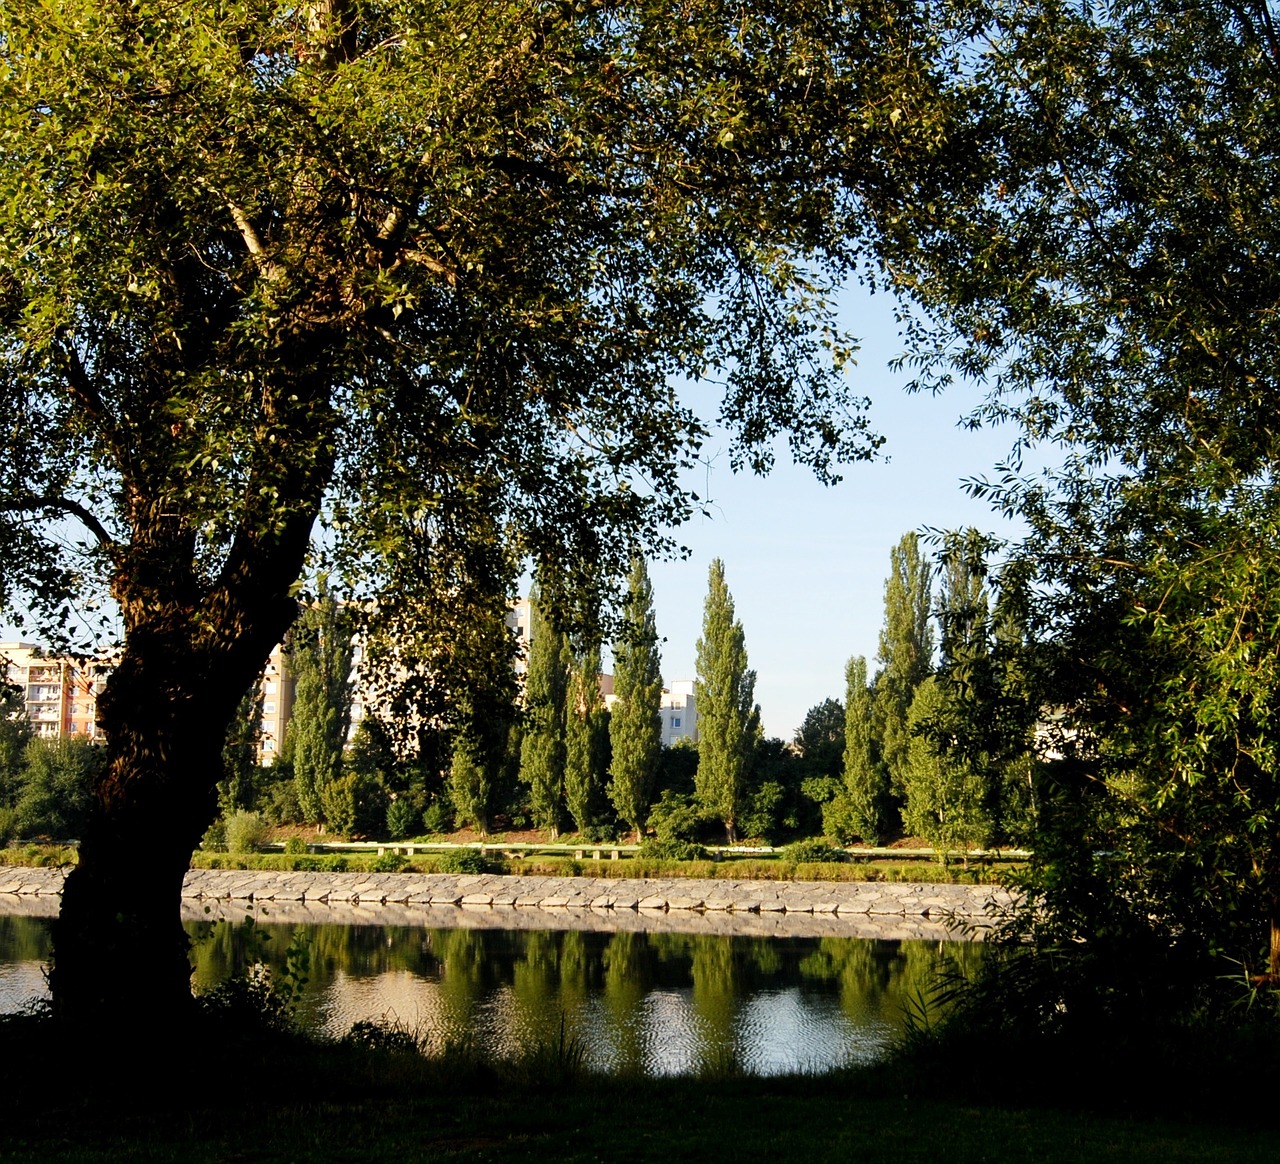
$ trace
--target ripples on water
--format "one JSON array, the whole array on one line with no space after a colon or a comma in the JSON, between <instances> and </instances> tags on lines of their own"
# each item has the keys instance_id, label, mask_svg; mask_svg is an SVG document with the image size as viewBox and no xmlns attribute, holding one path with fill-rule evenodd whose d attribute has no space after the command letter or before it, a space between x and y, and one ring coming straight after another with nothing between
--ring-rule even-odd
<instances>
[{"instance_id":1,"label":"ripples on water","mask_svg":"<svg viewBox=\"0 0 1280 1164\"><path fill-rule=\"evenodd\" d=\"M773 939L679 934L314 925L200 923L190 923L197 989L206 989L255 960L264 960L281 974L289 945L309 951L310 966L298 1017L311 1030L340 1037L358 1020L391 1021L415 1033L434 1051L463 1046L484 1056L507 1057L531 1046L572 1038L590 1066L600 1070L676 1074L730 1062L756 1074L822 1069L876 1058L900 1028L903 1002L926 988L942 962L970 971L982 954L982 946L958 942L886 941L838 937ZM45 991L41 965L48 956L48 919L0 917L0 1010L10 1011Z\"/></svg>"}]
</instances>

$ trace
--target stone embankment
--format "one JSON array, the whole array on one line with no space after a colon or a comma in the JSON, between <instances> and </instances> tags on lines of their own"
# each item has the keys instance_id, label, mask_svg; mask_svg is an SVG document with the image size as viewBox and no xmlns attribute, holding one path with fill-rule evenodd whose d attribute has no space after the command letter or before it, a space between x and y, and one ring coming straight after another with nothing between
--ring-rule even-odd
<instances>
[{"instance_id":1,"label":"stone embankment","mask_svg":"<svg viewBox=\"0 0 1280 1164\"><path fill-rule=\"evenodd\" d=\"M184 883L184 915L194 918L237 918L249 911L276 921L517 929L665 930L769 936L976 937L994 913L1011 903L1010 895L999 887L881 882L822 882L524 877L498 875L398 874L191 870ZM58 869L0 869L0 913L54 913L63 875Z\"/></svg>"}]
</instances>

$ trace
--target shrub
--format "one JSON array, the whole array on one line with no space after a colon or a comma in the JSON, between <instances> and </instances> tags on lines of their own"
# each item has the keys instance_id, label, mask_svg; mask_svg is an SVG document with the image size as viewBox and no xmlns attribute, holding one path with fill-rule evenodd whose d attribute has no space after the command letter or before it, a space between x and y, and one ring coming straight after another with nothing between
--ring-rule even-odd
<instances>
[{"instance_id":1,"label":"shrub","mask_svg":"<svg viewBox=\"0 0 1280 1164\"><path fill-rule=\"evenodd\" d=\"M746 808L738 822L745 836L767 838L775 836L780 824L780 817L786 794L784 787L776 781L769 781L762 784L748 796Z\"/></svg>"},{"instance_id":2,"label":"shrub","mask_svg":"<svg viewBox=\"0 0 1280 1164\"><path fill-rule=\"evenodd\" d=\"M269 769L270 778L274 781L264 789L259 800L259 804L265 818L274 825L300 823L302 819L302 811L297 796L296 787L290 774L285 778L277 779L281 772L291 772L287 765L278 762Z\"/></svg>"},{"instance_id":3,"label":"shrub","mask_svg":"<svg viewBox=\"0 0 1280 1164\"><path fill-rule=\"evenodd\" d=\"M224 821L220 818L210 824L200 842L200 848L207 852L225 852L227 848L226 831Z\"/></svg>"},{"instance_id":4,"label":"shrub","mask_svg":"<svg viewBox=\"0 0 1280 1164\"><path fill-rule=\"evenodd\" d=\"M783 849L783 859L794 864L806 863L835 862L842 861L846 856L842 850L833 847L821 840L811 838L795 842Z\"/></svg>"},{"instance_id":5,"label":"shrub","mask_svg":"<svg viewBox=\"0 0 1280 1164\"><path fill-rule=\"evenodd\" d=\"M358 1020L340 1041L343 1044L385 1053L404 1054L418 1054L422 1052L422 1042L418 1035L404 1027L398 1018L388 1019L385 1015L379 1020Z\"/></svg>"},{"instance_id":6,"label":"shrub","mask_svg":"<svg viewBox=\"0 0 1280 1164\"><path fill-rule=\"evenodd\" d=\"M491 871L491 863L479 850L456 850L443 853L436 861L435 871L442 873L467 874L479 874Z\"/></svg>"},{"instance_id":7,"label":"shrub","mask_svg":"<svg viewBox=\"0 0 1280 1164\"><path fill-rule=\"evenodd\" d=\"M651 808L647 825L656 832L659 841L694 841L702 818L701 812L691 796L668 790L663 791L660 800Z\"/></svg>"},{"instance_id":8,"label":"shrub","mask_svg":"<svg viewBox=\"0 0 1280 1164\"><path fill-rule=\"evenodd\" d=\"M844 793L840 793L822 806L823 829L826 834L833 837L842 844L848 844L857 839L865 839L874 844L877 837L863 837L860 831L859 818L852 804Z\"/></svg>"},{"instance_id":9,"label":"shrub","mask_svg":"<svg viewBox=\"0 0 1280 1164\"><path fill-rule=\"evenodd\" d=\"M346 836L359 835L370 836L380 832L386 818L385 795L381 785L375 780L355 772L351 772L325 785L320 791L320 799L325 820L335 832Z\"/></svg>"},{"instance_id":10,"label":"shrub","mask_svg":"<svg viewBox=\"0 0 1280 1164\"><path fill-rule=\"evenodd\" d=\"M454 822L454 812L452 804L446 796L436 796L427 806L423 815L423 827L428 834L439 834L446 833L452 830Z\"/></svg>"},{"instance_id":11,"label":"shrub","mask_svg":"<svg viewBox=\"0 0 1280 1164\"><path fill-rule=\"evenodd\" d=\"M233 814L225 820L225 833L227 850L232 853L250 853L258 851L265 841L267 834L267 825L259 814L241 810Z\"/></svg>"},{"instance_id":12,"label":"shrub","mask_svg":"<svg viewBox=\"0 0 1280 1164\"><path fill-rule=\"evenodd\" d=\"M292 855L302 855L309 853L309 845L298 836L291 836L284 842L284 853Z\"/></svg>"},{"instance_id":13,"label":"shrub","mask_svg":"<svg viewBox=\"0 0 1280 1164\"><path fill-rule=\"evenodd\" d=\"M388 804L386 817L387 835L394 840L402 839L415 831L420 819L419 811L407 796L399 796Z\"/></svg>"},{"instance_id":14,"label":"shrub","mask_svg":"<svg viewBox=\"0 0 1280 1164\"><path fill-rule=\"evenodd\" d=\"M6 847L16 834L17 813L14 808L0 805L0 848Z\"/></svg>"},{"instance_id":15,"label":"shrub","mask_svg":"<svg viewBox=\"0 0 1280 1164\"><path fill-rule=\"evenodd\" d=\"M695 843L674 838L659 839L646 839L641 843L639 857L649 859L686 861L703 860L707 858L706 849Z\"/></svg>"},{"instance_id":16,"label":"shrub","mask_svg":"<svg viewBox=\"0 0 1280 1164\"><path fill-rule=\"evenodd\" d=\"M612 825L596 823L589 826L580 833L582 840L593 843L607 843L617 839L618 832L616 827Z\"/></svg>"}]
</instances>

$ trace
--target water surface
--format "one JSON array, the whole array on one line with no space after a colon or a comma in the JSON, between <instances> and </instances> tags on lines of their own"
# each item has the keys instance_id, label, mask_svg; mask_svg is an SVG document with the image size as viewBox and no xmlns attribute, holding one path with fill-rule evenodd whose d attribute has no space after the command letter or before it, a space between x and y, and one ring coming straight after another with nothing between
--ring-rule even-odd
<instances>
[{"instance_id":1,"label":"water surface","mask_svg":"<svg viewBox=\"0 0 1280 1164\"><path fill-rule=\"evenodd\" d=\"M577 1040L589 1065L602 1070L669 1074L733 1060L758 1073L824 1068L877 1058L902 1026L903 1003L927 990L935 972L943 965L971 971L983 954L981 943L841 937L755 937L680 933L275 923L270 921L189 921L196 990L206 990L258 961L278 975L305 977L297 1015L313 1031L339 1037L359 1020L389 1021L413 1032L434 1050L464 1044L488 1055L510 1055L538 1041ZM42 969L49 956L49 918L0 916L0 1010L14 1011L27 999L46 994Z\"/></svg>"}]
</instances>

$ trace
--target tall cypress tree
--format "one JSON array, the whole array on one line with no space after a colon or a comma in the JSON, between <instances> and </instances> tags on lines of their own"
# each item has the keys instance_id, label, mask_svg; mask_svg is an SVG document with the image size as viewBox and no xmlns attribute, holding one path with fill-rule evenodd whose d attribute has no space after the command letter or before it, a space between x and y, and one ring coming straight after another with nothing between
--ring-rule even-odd
<instances>
[{"instance_id":1,"label":"tall cypress tree","mask_svg":"<svg viewBox=\"0 0 1280 1164\"><path fill-rule=\"evenodd\" d=\"M923 837L939 849L971 844L985 845L990 838L991 819L986 806L986 787L982 771L960 750L949 747L945 732L955 713L950 701L950 684L945 675L929 676L918 686L908 715L909 737L907 760L902 776L905 795L903 821L906 832Z\"/></svg>"},{"instance_id":2,"label":"tall cypress tree","mask_svg":"<svg viewBox=\"0 0 1280 1164\"><path fill-rule=\"evenodd\" d=\"M874 738L872 693L867 680L866 657L858 656L849 660L846 669L845 738L843 777L847 821L852 831L867 841L874 843L881 838L885 830L885 814L889 790L885 770L878 756L878 746Z\"/></svg>"},{"instance_id":3,"label":"tall cypress tree","mask_svg":"<svg viewBox=\"0 0 1280 1164\"><path fill-rule=\"evenodd\" d=\"M702 807L723 822L730 842L737 839L737 820L743 805L749 761L755 743L754 672L748 670L744 633L741 623L735 619L733 600L725 581L723 564L718 558L710 564L708 593L704 608L703 634L698 643L695 691L699 738L699 763L695 778L695 793Z\"/></svg>"},{"instance_id":4,"label":"tall cypress tree","mask_svg":"<svg viewBox=\"0 0 1280 1164\"><path fill-rule=\"evenodd\" d=\"M639 834L647 820L653 786L661 756L661 696L660 651L652 600L652 589L643 557L634 559L624 609L624 632L613 647L615 665L614 704L608 727L612 751L608 795L619 817Z\"/></svg>"},{"instance_id":5,"label":"tall cypress tree","mask_svg":"<svg viewBox=\"0 0 1280 1164\"><path fill-rule=\"evenodd\" d=\"M486 699L482 704L467 707L454 733L449 784L450 798L454 804L457 824L471 823L481 835L487 835L491 823L495 794L500 782L511 722L510 705Z\"/></svg>"},{"instance_id":6,"label":"tall cypress tree","mask_svg":"<svg viewBox=\"0 0 1280 1164\"><path fill-rule=\"evenodd\" d=\"M322 790L341 776L344 747L349 729L353 689L350 681L353 653L350 621L335 598L322 587L318 600L303 611L290 637L289 664L297 681L289 729L295 786L305 820L316 824L323 819Z\"/></svg>"},{"instance_id":7,"label":"tall cypress tree","mask_svg":"<svg viewBox=\"0 0 1280 1164\"><path fill-rule=\"evenodd\" d=\"M583 652L575 653L570 676L566 709L565 803L578 831L584 832L596 823L600 811L608 762L608 736L607 715L600 694L600 646L593 642Z\"/></svg>"},{"instance_id":8,"label":"tall cypress tree","mask_svg":"<svg viewBox=\"0 0 1280 1164\"><path fill-rule=\"evenodd\" d=\"M544 615L539 594L531 595L531 637L524 696L526 730L521 744L520 779L529 786L532 812L536 826L558 836L562 816L566 749L565 738L565 715L568 680L567 648L564 634Z\"/></svg>"},{"instance_id":9,"label":"tall cypress tree","mask_svg":"<svg viewBox=\"0 0 1280 1164\"><path fill-rule=\"evenodd\" d=\"M891 552L891 570L885 585L885 610L878 657L881 667L875 680L874 721L892 792L902 796L910 746L909 712L916 688L932 670L933 636L930 620L931 570L921 556L917 534L908 532Z\"/></svg>"},{"instance_id":10,"label":"tall cypress tree","mask_svg":"<svg viewBox=\"0 0 1280 1164\"><path fill-rule=\"evenodd\" d=\"M944 551L941 584L938 603L938 619L941 630L940 651L943 669L959 682L980 685L984 681L980 674L990 657L990 606L984 559L986 541L977 529L971 528L965 532L948 535Z\"/></svg>"},{"instance_id":11,"label":"tall cypress tree","mask_svg":"<svg viewBox=\"0 0 1280 1164\"><path fill-rule=\"evenodd\" d=\"M217 785L219 809L225 816L240 810L252 809L256 800L258 779L261 770L260 751L264 697L260 678L242 697L230 726L223 749L224 779Z\"/></svg>"},{"instance_id":12,"label":"tall cypress tree","mask_svg":"<svg viewBox=\"0 0 1280 1164\"><path fill-rule=\"evenodd\" d=\"M989 606L984 557L987 542L976 529L947 535L943 556L936 614L941 631L940 672L918 686L908 716L909 735L908 760L902 779L906 801L903 814L905 829L940 845L989 842L999 810L1001 775L990 754L990 728L986 722L994 711Z\"/></svg>"}]
</instances>

